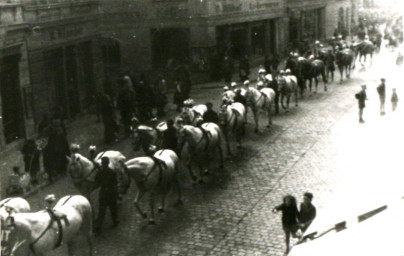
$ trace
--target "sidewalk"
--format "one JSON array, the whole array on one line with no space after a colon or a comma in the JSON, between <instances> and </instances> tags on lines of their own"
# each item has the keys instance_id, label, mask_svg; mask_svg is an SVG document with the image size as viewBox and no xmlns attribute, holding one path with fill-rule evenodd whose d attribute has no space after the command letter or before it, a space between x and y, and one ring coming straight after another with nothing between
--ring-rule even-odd
<instances>
[{"instance_id":1,"label":"sidewalk","mask_svg":"<svg viewBox=\"0 0 404 256\"><path fill-rule=\"evenodd\" d=\"M69 144L73 143L77 143L81 145L81 152L87 152L88 147L91 145L96 145L98 152L106 148L103 137L103 127L102 122L96 122L96 116L92 113L84 114L74 120L70 120L66 122ZM24 170L23 156L20 151L15 149L0 153L0 179L1 181L0 186L1 194L0 198L6 198L6 191L9 181L9 176L13 173L11 169L15 166L19 166L20 170ZM196 84L192 85L191 96L192 92L205 89L224 87L224 81L219 81L217 82L213 82L201 84ZM167 115L166 119L171 118L177 115L176 108L172 102L173 96L173 92L169 92L167 96L169 103L166 105ZM38 187L36 187L26 193L23 197L29 197L42 187L48 185L47 183L43 183ZM256 67L252 68L250 78L250 79L255 81L259 65ZM238 72L237 72L232 76L235 81L239 81ZM41 169L43 172L42 159L41 161Z\"/></svg>"}]
</instances>

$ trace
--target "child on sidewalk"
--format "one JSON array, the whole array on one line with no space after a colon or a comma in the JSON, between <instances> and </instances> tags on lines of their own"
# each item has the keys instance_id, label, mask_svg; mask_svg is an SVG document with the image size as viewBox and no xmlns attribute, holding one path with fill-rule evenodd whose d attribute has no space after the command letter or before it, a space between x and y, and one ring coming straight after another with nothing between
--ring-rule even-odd
<instances>
[{"instance_id":1,"label":"child on sidewalk","mask_svg":"<svg viewBox=\"0 0 404 256\"><path fill-rule=\"evenodd\" d=\"M392 111L394 112L396 109L398 103L398 99L399 100L397 95L396 90L394 87L392 90L391 102L392 104Z\"/></svg>"},{"instance_id":2,"label":"child on sidewalk","mask_svg":"<svg viewBox=\"0 0 404 256\"><path fill-rule=\"evenodd\" d=\"M282 211L282 226L285 233L285 237L286 249L285 254L289 254L289 248L290 238L291 234L293 238L297 238L296 232L297 232L299 228L298 224L299 212L297 206L296 199L294 196L290 195L286 195L283 199L283 203L280 205L274 208L273 211L275 213L279 211Z\"/></svg>"}]
</instances>

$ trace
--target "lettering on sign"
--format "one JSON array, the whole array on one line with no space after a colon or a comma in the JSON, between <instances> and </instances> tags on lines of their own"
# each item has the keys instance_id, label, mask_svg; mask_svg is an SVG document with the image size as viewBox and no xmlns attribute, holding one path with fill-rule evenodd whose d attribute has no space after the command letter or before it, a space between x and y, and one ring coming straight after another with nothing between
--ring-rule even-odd
<instances>
[{"instance_id":1,"label":"lettering on sign","mask_svg":"<svg viewBox=\"0 0 404 256\"><path fill-rule=\"evenodd\" d=\"M249 3L249 9L252 10L257 10L268 9L279 8L280 6L279 2L265 2L255 1L257 2L253 2Z\"/></svg>"},{"instance_id":2,"label":"lettering on sign","mask_svg":"<svg viewBox=\"0 0 404 256\"><path fill-rule=\"evenodd\" d=\"M184 8L180 8L176 7L172 6L174 7L164 8L160 8L156 9L156 16L160 18L178 18L187 17L188 15L188 9Z\"/></svg>"}]
</instances>

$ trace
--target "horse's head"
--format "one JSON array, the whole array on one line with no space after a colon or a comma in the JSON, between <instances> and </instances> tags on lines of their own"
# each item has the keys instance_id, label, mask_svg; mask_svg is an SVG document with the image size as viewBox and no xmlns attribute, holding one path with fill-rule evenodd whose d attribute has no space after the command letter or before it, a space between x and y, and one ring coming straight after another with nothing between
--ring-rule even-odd
<instances>
[{"instance_id":1,"label":"horse's head","mask_svg":"<svg viewBox=\"0 0 404 256\"><path fill-rule=\"evenodd\" d=\"M70 156L72 157L67 156L68 163L67 167L67 171L70 176L71 176L73 180L79 180L83 177L84 167L81 154L75 153Z\"/></svg>"},{"instance_id":2,"label":"horse's head","mask_svg":"<svg viewBox=\"0 0 404 256\"><path fill-rule=\"evenodd\" d=\"M153 129L150 127L141 125L136 128L132 130L132 143L134 152L139 150L141 146L144 146L148 148L149 145L144 145L150 143L157 139L158 138L154 138L153 133Z\"/></svg>"},{"instance_id":3,"label":"horse's head","mask_svg":"<svg viewBox=\"0 0 404 256\"><path fill-rule=\"evenodd\" d=\"M20 255L23 256L28 255L29 249L27 241L30 233L30 229L23 224L18 221L16 221L14 216L12 215L10 210L8 217L1 219L1 255L14 256Z\"/></svg>"}]
</instances>

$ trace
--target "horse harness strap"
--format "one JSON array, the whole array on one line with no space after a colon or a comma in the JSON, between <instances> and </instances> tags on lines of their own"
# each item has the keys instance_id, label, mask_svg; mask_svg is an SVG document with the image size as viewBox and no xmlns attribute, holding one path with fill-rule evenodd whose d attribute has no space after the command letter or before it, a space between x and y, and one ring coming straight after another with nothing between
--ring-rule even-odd
<instances>
[{"instance_id":1,"label":"horse harness strap","mask_svg":"<svg viewBox=\"0 0 404 256\"><path fill-rule=\"evenodd\" d=\"M148 178L153 172L156 168L157 167L159 171L159 173L158 184L160 185L162 181L163 175L163 170L167 168L167 166L165 162L159 159L154 156L148 156L153 160L154 164L150 171L146 176L144 179L146 181Z\"/></svg>"},{"instance_id":2,"label":"horse harness strap","mask_svg":"<svg viewBox=\"0 0 404 256\"><path fill-rule=\"evenodd\" d=\"M203 139L206 138L206 142L205 146L204 151L207 151L209 147L209 137L210 133L202 128L203 127L196 127L200 129L202 133L202 137L201 138L197 143L197 145L202 142Z\"/></svg>"},{"instance_id":3,"label":"horse harness strap","mask_svg":"<svg viewBox=\"0 0 404 256\"><path fill-rule=\"evenodd\" d=\"M6 204L12 199L14 198L10 198L6 199L1 205L0 203L0 208L1 208Z\"/></svg>"},{"instance_id":4,"label":"horse harness strap","mask_svg":"<svg viewBox=\"0 0 404 256\"><path fill-rule=\"evenodd\" d=\"M56 232L58 235L57 243L55 244L54 249L55 249L61 245L63 240L63 229L62 220L64 220L67 226L69 226L69 222L66 215L62 213L54 211L55 210L50 209L46 209L46 211L49 215L50 217L50 221L48 225L45 230L41 233L41 235L36 238L29 246L31 252L35 255L34 245L41 239L52 226L55 221L59 230ZM68 196L70 197L62 204L64 205L72 196Z\"/></svg>"}]
</instances>

